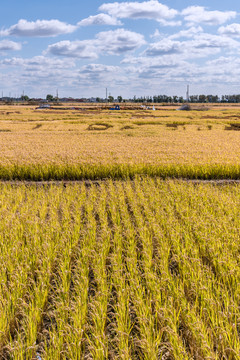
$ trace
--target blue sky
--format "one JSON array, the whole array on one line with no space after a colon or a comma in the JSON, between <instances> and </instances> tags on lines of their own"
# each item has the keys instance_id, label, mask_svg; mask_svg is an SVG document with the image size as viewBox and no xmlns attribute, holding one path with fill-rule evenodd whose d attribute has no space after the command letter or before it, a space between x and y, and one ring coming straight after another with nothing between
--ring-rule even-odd
<instances>
[{"instance_id":1,"label":"blue sky","mask_svg":"<svg viewBox=\"0 0 240 360\"><path fill-rule=\"evenodd\" d=\"M104 97L106 86L113 97L120 95L126 98L136 96L150 96L160 94L185 96L187 84L190 84L190 94L240 94L240 7L235 0L222 1L212 0L198 0L194 1L172 0L161 2L157 0L141 1L111 1L91 0L83 2L79 0L43 0L39 2L31 0L12 0L1 3L0 22L0 90L6 96L20 96L23 92L31 97L45 97L49 93L55 95L58 88L59 96L87 97L94 96Z\"/></svg>"}]
</instances>

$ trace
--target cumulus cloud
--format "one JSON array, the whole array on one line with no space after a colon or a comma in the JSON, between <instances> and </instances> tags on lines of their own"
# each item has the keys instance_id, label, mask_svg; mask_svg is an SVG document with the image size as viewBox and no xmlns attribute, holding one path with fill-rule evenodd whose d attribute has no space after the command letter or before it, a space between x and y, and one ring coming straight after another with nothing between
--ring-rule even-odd
<instances>
[{"instance_id":1,"label":"cumulus cloud","mask_svg":"<svg viewBox=\"0 0 240 360\"><path fill-rule=\"evenodd\" d=\"M90 59L97 58L98 56L97 50L95 46L94 41L86 41L88 40L80 41L74 41L64 40L66 41L61 41L54 44L48 46L46 53L49 53L53 55L59 56L72 57L86 59Z\"/></svg>"},{"instance_id":2,"label":"cumulus cloud","mask_svg":"<svg viewBox=\"0 0 240 360\"><path fill-rule=\"evenodd\" d=\"M120 21L114 17L111 16L107 14L100 14L93 16L89 16L89 17L80 21L77 25L80 26L101 25L107 25L118 26L122 25L121 21Z\"/></svg>"},{"instance_id":3,"label":"cumulus cloud","mask_svg":"<svg viewBox=\"0 0 240 360\"><path fill-rule=\"evenodd\" d=\"M174 21L162 19L157 21L163 26L166 26L177 27L182 25L182 21Z\"/></svg>"},{"instance_id":4,"label":"cumulus cloud","mask_svg":"<svg viewBox=\"0 0 240 360\"><path fill-rule=\"evenodd\" d=\"M233 48L231 47L239 48L240 44L240 43L236 41L225 36L221 36L212 34L204 33L202 33L197 36L196 36L194 40L188 42L187 44L197 49L206 48Z\"/></svg>"},{"instance_id":5,"label":"cumulus cloud","mask_svg":"<svg viewBox=\"0 0 240 360\"><path fill-rule=\"evenodd\" d=\"M189 59L192 58L206 57L209 55L213 55L218 53L223 49L240 49L240 43L237 41L224 36L215 35L206 33L196 33L196 34L192 40L179 41L173 40L171 36L160 41L150 44L148 48L144 51L143 55L148 57L163 56L171 55L176 54L181 54L181 58Z\"/></svg>"},{"instance_id":6,"label":"cumulus cloud","mask_svg":"<svg viewBox=\"0 0 240 360\"><path fill-rule=\"evenodd\" d=\"M145 52L145 55L148 56L153 56L168 55L180 53L182 51L181 48L181 42L175 41L173 41L169 39L164 39L160 41L152 44L151 44Z\"/></svg>"},{"instance_id":7,"label":"cumulus cloud","mask_svg":"<svg viewBox=\"0 0 240 360\"><path fill-rule=\"evenodd\" d=\"M114 31L101 32L97 35L97 39L96 41L101 52L113 55L117 54L121 54L130 51L134 50L145 44L144 36L138 33L122 29L118 29Z\"/></svg>"},{"instance_id":8,"label":"cumulus cloud","mask_svg":"<svg viewBox=\"0 0 240 360\"><path fill-rule=\"evenodd\" d=\"M104 80L106 81L106 79L115 77L117 75L121 74L123 70L121 67L117 66L113 66L101 64L90 64L83 66L79 71L79 75L81 79L81 81L86 80L87 83L95 83L93 84L99 83Z\"/></svg>"},{"instance_id":9,"label":"cumulus cloud","mask_svg":"<svg viewBox=\"0 0 240 360\"><path fill-rule=\"evenodd\" d=\"M231 57L226 57L222 56L216 59L210 60L206 62L206 65L213 66L223 66L225 67L227 65L237 64L239 67L240 63L240 59L239 58Z\"/></svg>"},{"instance_id":10,"label":"cumulus cloud","mask_svg":"<svg viewBox=\"0 0 240 360\"><path fill-rule=\"evenodd\" d=\"M90 40L78 41L62 41L48 46L46 53L50 53L54 55L60 56L64 56L89 59L92 58L97 58L99 54L106 55L108 54L113 55L119 55L123 53L131 51L136 49L145 43L143 35L133 32L122 29L118 29L114 31L101 32L96 35L95 39Z\"/></svg>"},{"instance_id":11,"label":"cumulus cloud","mask_svg":"<svg viewBox=\"0 0 240 360\"><path fill-rule=\"evenodd\" d=\"M182 30L177 33L170 36L169 35L169 39L186 38L192 38L196 35L203 32L203 31L202 27L198 26L199 27L192 27L186 30Z\"/></svg>"},{"instance_id":12,"label":"cumulus cloud","mask_svg":"<svg viewBox=\"0 0 240 360\"><path fill-rule=\"evenodd\" d=\"M1 36L11 36L34 37L53 37L58 35L63 34L71 33L76 30L77 27L60 21L55 19L51 20L38 20L34 22L30 22L24 19L20 19L18 23L5 30L1 30L0 33Z\"/></svg>"},{"instance_id":13,"label":"cumulus cloud","mask_svg":"<svg viewBox=\"0 0 240 360\"><path fill-rule=\"evenodd\" d=\"M122 63L131 65L124 70L128 73L132 72L139 85L143 90L145 83L146 88L157 89L159 94L159 80L160 78L164 93L169 87L172 96L178 87L183 87L187 80L192 84L202 84L206 88L212 81L214 84L214 93L216 90L215 86L217 83L222 85L227 83L232 84L236 81L236 76L233 74L240 74L240 60L236 57L222 57L209 61L207 61L200 66L196 63L183 60L181 56L169 55L162 55L164 56L152 57L129 57L124 59ZM222 93L222 88L219 89Z\"/></svg>"},{"instance_id":14,"label":"cumulus cloud","mask_svg":"<svg viewBox=\"0 0 240 360\"><path fill-rule=\"evenodd\" d=\"M0 43L0 49L1 53L3 51L17 51L21 50L21 46L22 47L20 43L12 42L14 41L5 40L1 40Z\"/></svg>"},{"instance_id":15,"label":"cumulus cloud","mask_svg":"<svg viewBox=\"0 0 240 360\"><path fill-rule=\"evenodd\" d=\"M134 71L137 72L141 69L152 69L150 70L162 69L181 66L188 64L180 58L173 55L168 55L170 56L166 56L152 57L150 58L145 56L133 57L127 57L123 59L121 63L124 64L137 65L139 65L131 68L136 70Z\"/></svg>"},{"instance_id":16,"label":"cumulus cloud","mask_svg":"<svg viewBox=\"0 0 240 360\"><path fill-rule=\"evenodd\" d=\"M34 56L36 57L28 58L23 58L19 57L7 58L0 61L1 66L2 65L16 67L22 67L26 69L27 70L31 69L32 70L38 70L42 69L43 70L47 68L49 71L50 67L52 69L61 69L65 68L74 67L76 63L72 60L71 60L67 62L66 61L62 59L50 58L42 56Z\"/></svg>"},{"instance_id":17,"label":"cumulus cloud","mask_svg":"<svg viewBox=\"0 0 240 360\"><path fill-rule=\"evenodd\" d=\"M80 71L80 73L86 73L88 74L97 72L98 73L115 72L120 70L120 67L118 66L114 66L102 64L90 64L83 66Z\"/></svg>"},{"instance_id":18,"label":"cumulus cloud","mask_svg":"<svg viewBox=\"0 0 240 360\"><path fill-rule=\"evenodd\" d=\"M113 16L117 18L148 19L153 19L159 21L159 20L170 19L174 18L178 13L175 9L171 9L167 6L160 3L156 0L149 0L151 1L137 2L122 2L106 3L100 6L100 11L106 12Z\"/></svg>"},{"instance_id":19,"label":"cumulus cloud","mask_svg":"<svg viewBox=\"0 0 240 360\"><path fill-rule=\"evenodd\" d=\"M185 21L187 21L190 26L194 25L199 23L207 25L218 25L222 24L231 19L236 17L237 13L234 11L209 11L204 8L206 7L198 6L190 6L188 7L182 11L182 15L184 16Z\"/></svg>"},{"instance_id":20,"label":"cumulus cloud","mask_svg":"<svg viewBox=\"0 0 240 360\"><path fill-rule=\"evenodd\" d=\"M240 24L236 23L235 23L228 25L224 27L225 26L221 26L218 30L218 33L222 35L237 37L240 37Z\"/></svg>"}]
</instances>

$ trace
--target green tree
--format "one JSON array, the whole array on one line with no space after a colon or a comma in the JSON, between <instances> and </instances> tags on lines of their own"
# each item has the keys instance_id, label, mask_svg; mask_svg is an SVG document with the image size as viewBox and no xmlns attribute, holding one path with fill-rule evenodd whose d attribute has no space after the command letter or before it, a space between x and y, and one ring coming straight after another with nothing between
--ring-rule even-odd
<instances>
[{"instance_id":1,"label":"green tree","mask_svg":"<svg viewBox=\"0 0 240 360\"><path fill-rule=\"evenodd\" d=\"M122 96L118 96L117 98L118 102L120 102L121 103L123 99Z\"/></svg>"},{"instance_id":2,"label":"green tree","mask_svg":"<svg viewBox=\"0 0 240 360\"><path fill-rule=\"evenodd\" d=\"M26 95L22 95L21 98L22 101L28 101L29 99L30 98Z\"/></svg>"},{"instance_id":3,"label":"green tree","mask_svg":"<svg viewBox=\"0 0 240 360\"><path fill-rule=\"evenodd\" d=\"M50 102L54 100L54 99L53 95L49 94L46 96L46 100Z\"/></svg>"},{"instance_id":4,"label":"green tree","mask_svg":"<svg viewBox=\"0 0 240 360\"><path fill-rule=\"evenodd\" d=\"M114 100L114 97L110 95L108 97L108 101L111 102L115 101Z\"/></svg>"}]
</instances>

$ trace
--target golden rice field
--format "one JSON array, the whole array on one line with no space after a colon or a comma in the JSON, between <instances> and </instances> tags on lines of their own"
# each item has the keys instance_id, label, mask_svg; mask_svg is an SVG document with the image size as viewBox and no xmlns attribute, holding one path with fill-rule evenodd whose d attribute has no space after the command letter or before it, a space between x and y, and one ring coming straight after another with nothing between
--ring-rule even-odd
<instances>
[{"instance_id":1,"label":"golden rice field","mask_svg":"<svg viewBox=\"0 0 240 360\"><path fill-rule=\"evenodd\" d=\"M36 110L36 107L18 106L0 106L0 177L5 178L31 178L35 179L64 178L77 179L82 178L113 177L116 173L120 176L138 173L145 173L159 175L164 172L163 167L169 172L169 176L185 176L186 172L194 173L194 177L206 176L208 172L219 173L221 177L229 177L229 173L237 172L234 177L239 177L240 170L238 168L240 157L240 131L235 131L240 128L240 108L236 107L219 108L215 106L206 111L178 111L171 107L159 107L156 111L148 110L142 110L138 104L135 109L117 111L103 110L96 106L91 108L84 107L80 110L65 110L60 107L54 110ZM185 173L180 169L185 167ZM205 168L202 172L198 168Z\"/></svg>"},{"instance_id":2,"label":"golden rice field","mask_svg":"<svg viewBox=\"0 0 240 360\"><path fill-rule=\"evenodd\" d=\"M0 359L154 359L170 360L215 359L240 359L240 309L239 228L240 196L239 185L187 184L183 181L163 180L146 177L132 180L91 183L36 185L0 183L0 252L1 256L0 279Z\"/></svg>"},{"instance_id":3,"label":"golden rice field","mask_svg":"<svg viewBox=\"0 0 240 360\"><path fill-rule=\"evenodd\" d=\"M119 112L86 105L81 109L38 110L29 106L0 106L0 356L0 360L197 360L240 360L240 253L239 249L240 231L240 184L228 181L240 179L240 108L215 106L207 110L178 111L173 107L159 107L154 111L128 106ZM196 181L192 179L211 180L207 182Z\"/></svg>"}]
</instances>

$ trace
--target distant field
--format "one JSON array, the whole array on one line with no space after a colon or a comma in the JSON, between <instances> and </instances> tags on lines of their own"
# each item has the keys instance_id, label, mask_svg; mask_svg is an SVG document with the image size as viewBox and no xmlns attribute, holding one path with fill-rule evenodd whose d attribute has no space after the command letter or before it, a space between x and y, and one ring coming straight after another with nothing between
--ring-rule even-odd
<instances>
[{"instance_id":1,"label":"distant field","mask_svg":"<svg viewBox=\"0 0 240 360\"><path fill-rule=\"evenodd\" d=\"M239 235L240 190L238 185L224 186L193 184L174 181L163 181L146 177L132 181L111 181L73 185L17 185L0 183L0 255L1 259L0 276L0 359L40 359L162 359L166 360L215 359L239 359L240 343Z\"/></svg>"},{"instance_id":2,"label":"distant field","mask_svg":"<svg viewBox=\"0 0 240 360\"><path fill-rule=\"evenodd\" d=\"M94 106L87 108L85 104L80 110L65 110L60 108L55 110L37 110L33 107L14 106L10 107L0 106L0 149L1 153L0 166L7 168L17 164L18 167L35 164L47 167L61 167L57 171L61 172L62 167L90 165L105 168L117 165L126 166L132 169L136 166L150 165L154 167L163 165L206 166L220 165L225 166L239 165L240 152L240 108L236 107L219 108L220 104L207 111L176 111L176 107L159 107L157 111L139 109L112 111ZM4 171L1 168L0 173L1 178ZM100 171L95 167L96 172Z\"/></svg>"}]
</instances>

